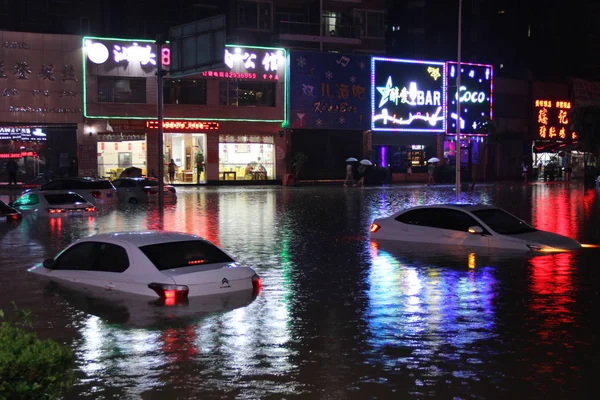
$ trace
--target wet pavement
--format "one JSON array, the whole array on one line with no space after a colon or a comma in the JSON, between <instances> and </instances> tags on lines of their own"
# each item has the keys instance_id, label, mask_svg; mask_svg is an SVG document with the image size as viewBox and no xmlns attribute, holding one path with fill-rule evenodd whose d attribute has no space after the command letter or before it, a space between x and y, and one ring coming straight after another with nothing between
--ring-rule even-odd
<instances>
[{"instance_id":1,"label":"wet pavement","mask_svg":"<svg viewBox=\"0 0 600 400\"><path fill-rule=\"evenodd\" d=\"M464 252L436 252L430 245L413 248L388 248L367 239L370 220L412 205L453 201L453 187L396 186L364 189L332 187L179 188L179 203L166 207L162 217L153 206L120 207L87 219L26 220L16 225L0 224L0 309L12 310L12 302L34 312L36 332L72 346L76 350L79 378L70 398L199 398L259 398L379 399L400 398L491 399L522 398L596 398L600 323L600 249L585 249L578 253L513 256ZM244 298L211 299L198 307L190 317L155 316L142 307L115 299L93 300L77 292L61 289L26 274L28 266L52 256L77 238L95 233L162 228L199 234L221 246L241 262L256 269L263 279L264 290L256 300ZM575 184L515 184L480 186L465 195L463 200L498 205L541 228L575 238L584 243L600 243L600 191ZM9 192L2 192L0 199L10 200Z\"/></svg>"}]
</instances>

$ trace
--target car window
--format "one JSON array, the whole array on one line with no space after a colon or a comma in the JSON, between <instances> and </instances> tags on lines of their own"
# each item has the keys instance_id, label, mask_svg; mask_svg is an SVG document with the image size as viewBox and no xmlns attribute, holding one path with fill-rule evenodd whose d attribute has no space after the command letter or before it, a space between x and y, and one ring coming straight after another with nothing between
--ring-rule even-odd
<instances>
[{"instance_id":1,"label":"car window","mask_svg":"<svg viewBox=\"0 0 600 400\"><path fill-rule=\"evenodd\" d=\"M84 187L87 189L96 190L101 190L114 189L113 185L110 181L106 180L97 180L99 181L94 181L82 182Z\"/></svg>"},{"instance_id":2,"label":"car window","mask_svg":"<svg viewBox=\"0 0 600 400\"><path fill-rule=\"evenodd\" d=\"M455 230L459 231L468 232L469 227L477 226L481 226L473 217L462 211L450 209L443 209L441 208L436 210L437 227L443 229Z\"/></svg>"},{"instance_id":3,"label":"car window","mask_svg":"<svg viewBox=\"0 0 600 400\"><path fill-rule=\"evenodd\" d=\"M82 242L71 247L59 255L56 261L56 265L54 269L61 270L92 270L93 262L92 256L95 244L92 242Z\"/></svg>"},{"instance_id":4,"label":"car window","mask_svg":"<svg viewBox=\"0 0 600 400\"><path fill-rule=\"evenodd\" d=\"M127 252L123 247L114 244L106 243L102 243L98 242L94 250L93 263L93 270L98 271L122 273L129 267L129 260Z\"/></svg>"},{"instance_id":5,"label":"car window","mask_svg":"<svg viewBox=\"0 0 600 400\"><path fill-rule=\"evenodd\" d=\"M125 179L119 179L112 182L113 186L114 186L117 188L134 187L136 186L136 182L131 180Z\"/></svg>"},{"instance_id":6,"label":"car window","mask_svg":"<svg viewBox=\"0 0 600 400\"><path fill-rule=\"evenodd\" d=\"M432 211L434 209L416 209L403 213L394 219L398 221L407 224L413 225L433 227L436 225Z\"/></svg>"},{"instance_id":7,"label":"car window","mask_svg":"<svg viewBox=\"0 0 600 400\"><path fill-rule=\"evenodd\" d=\"M481 210L473 211L473 214L480 219L493 230L500 234L518 234L538 231L537 230L523 221L500 209L483 209Z\"/></svg>"},{"instance_id":8,"label":"car window","mask_svg":"<svg viewBox=\"0 0 600 400\"><path fill-rule=\"evenodd\" d=\"M160 185L159 184L158 181L150 180L145 180L141 181L142 186L156 187Z\"/></svg>"},{"instance_id":9,"label":"car window","mask_svg":"<svg viewBox=\"0 0 600 400\"><path fill-rule=\"evenodd\" d=\"M197 265L226 262L233 262L231 258L217 247L210 243L202 240L193 240L189 241L173 242L143 246L139 248L156 267L159 271L173 269Z\"/></svg>"},{"instance_id":10,"label":"car window","mask_svg":"<svg viewBox=\"0 0 600 400\"><path fill-rule=\"evenodd\" d=\"M65 204L86 203L87 201L81 196L75 193L62 193L58 194L45 194L44 196L49 205Z\"/></svg>"},{"instance_id":11,"label":"car window","mask_svg":"<svg viewBox=\"0 0 600 400\"><path fill-rule=\"evenodd\" d=\"M420 226L462 231L467 232L469 227L481 225L473 218L464 212L458 210L439 208L423 208L409 211L396 217L396 220L403 223Z\"/></svg>"},{"instance_id":12,"label":"car window","mask_svg":"<svg viewBox=\"0 0 600 400\"><path fill-rule=\"evenodd\" d=\"M97 271L122 273L129 267L129 259L126 250L122 247L114 244L99 242L82 242L70 248L58 256L55 269L66 270Z\"/></svg>"},{"instance_id":13,"label":"car window","mask_svg":"<svg viewBox=\"0 0 600 400\"><path fill-rule=\"evenodd\" d=\"M30 193L24 195L18 199L13 203L16 206L24 206L37 205L39 202L39 194Z\"/></svg>"}]
</instances>

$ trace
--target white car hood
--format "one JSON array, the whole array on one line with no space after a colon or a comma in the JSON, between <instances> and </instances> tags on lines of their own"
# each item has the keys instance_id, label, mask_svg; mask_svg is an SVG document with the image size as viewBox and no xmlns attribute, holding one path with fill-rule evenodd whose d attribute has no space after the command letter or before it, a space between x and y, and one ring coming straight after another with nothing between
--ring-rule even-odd
<instances>
[{"instance_id":1,"label":"white car hood","mask_svg":"<svg viewBox=\"0 0 600 400\"><path fill-rule=\"evenodd\" d=\"M535 231L537 232L532 232L513 235L507 235L508 237L526 242L526 244L535 245L541 245L551 247L556 249L573 250L581 248L581 245L575 240L564 236L549 232L543 231Z\"/></svg>"}]
</instances>

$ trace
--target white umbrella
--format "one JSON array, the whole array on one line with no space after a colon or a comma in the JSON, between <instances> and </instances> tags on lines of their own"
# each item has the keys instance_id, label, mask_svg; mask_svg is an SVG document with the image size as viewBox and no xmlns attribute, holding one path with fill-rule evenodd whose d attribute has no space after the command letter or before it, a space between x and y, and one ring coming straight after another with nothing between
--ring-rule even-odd
<instances>
[{"instance_id":1,"label":"white umbrella","mask_svg":"<svg viewBox=\"0 0 600 400\"><path fill-rule=\"evenodd\" d=\"M344 161L349 162L357 162L358 160L356 158L352 157L349 158Z\"/></svg>"},{"instance_id":2,"label":"white umbrella","mask_svg":"<svg viewBox=\"0 0 600 400\"><path fill-rule=\"evenodd\" d=\"M360 164L364 165L369 166L373 165L372 162L366 159L364 159L360 161Z\"/></svg>"},{"instance_id":3,"label":"white umbrella","mask_svg":"<svg viewBox=\"0 0 600 400\"><path fill-rule=\"evenodd\" d=\"M433 163L440 162L440 160L438 158L434 157L433 157L429 159L428 162L429 163Z\"/></svg>"}]
</instances>

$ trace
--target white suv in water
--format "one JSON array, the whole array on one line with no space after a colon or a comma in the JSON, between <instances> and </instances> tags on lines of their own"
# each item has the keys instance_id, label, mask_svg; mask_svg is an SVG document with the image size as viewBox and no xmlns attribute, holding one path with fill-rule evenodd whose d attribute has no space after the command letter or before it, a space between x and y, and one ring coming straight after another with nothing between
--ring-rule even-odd
<instances>
[{"instance_id":1,"label":"white suv in water","mask_svg":"<svg viewBox=\"0 0 600 400\"><path fill-rule=\"evenodd\" d=\"M118 201L116 189L110 181L106 180L101 180L77 178L67 178L54 180L43 185L38 189L34 189L26 190L25 193L40 191L57 190L68 191L77 193L90 203L97 206L112 205L116 205Z\"/></svg>"}]
</instances>

